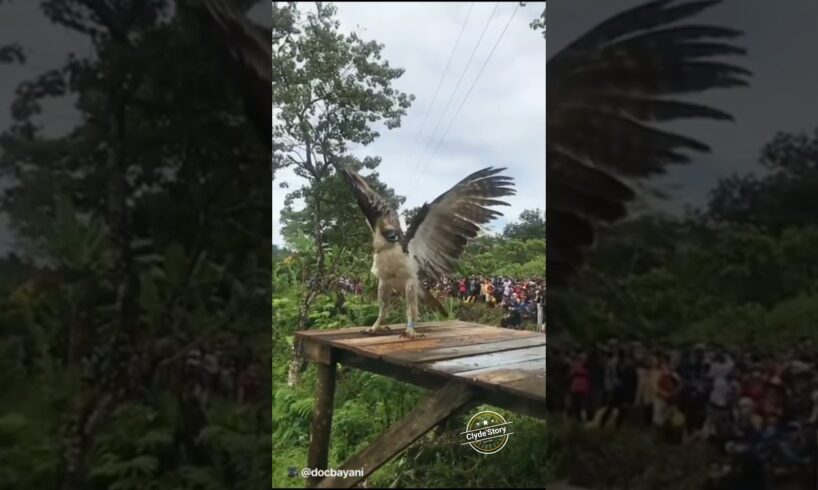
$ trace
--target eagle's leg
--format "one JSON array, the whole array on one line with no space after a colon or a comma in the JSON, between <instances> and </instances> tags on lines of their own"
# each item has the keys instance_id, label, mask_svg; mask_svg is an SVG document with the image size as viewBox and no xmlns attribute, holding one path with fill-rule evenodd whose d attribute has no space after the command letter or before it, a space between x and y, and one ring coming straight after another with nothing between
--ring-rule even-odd
<instances>
[{"instance_id":1,"label":"eagle's leg","mask_svg":"<svg viewBox=\"0 0 818 490\"><path fill-rule=\"evenodd\" d=\"M411 280L407 282L405 292L406 303L407 323L406 330L399 336L403 337L407 337L411 339L425 336L422 334L418 334L415 329L415 322L419 315L418 304L419 286L417 282Z\"/></svg>"},{"instance_id":2,"label":"eagle's leg","mask_svg":"<svg viewBox=\"0 0 818 490\"><path fill-rule=\"evenodd\" d=\"M362 332L365 333L373 333L385 331L390 331L390 328L382 324L386 317L389 307L389 302L392 292L392 287L387 287L383 281L379 281L378 290L379 313L378 317L373 325Z\"/></svg>"}]
</instances>

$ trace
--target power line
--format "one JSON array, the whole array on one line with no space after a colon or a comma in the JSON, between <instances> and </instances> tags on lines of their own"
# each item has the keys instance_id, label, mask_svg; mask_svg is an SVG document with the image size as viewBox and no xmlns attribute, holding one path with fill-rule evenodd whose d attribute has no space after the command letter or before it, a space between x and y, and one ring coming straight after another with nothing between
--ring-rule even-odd
<instances>
[{"instance_id":1,"label":"power line","mask_svg":"<svg viewBox=\"0 0 818 490\"><path fill-rule=\"evenodd\" d=\"M520 6L519 4L514 10L491 50L488 56L481 67L476 77L449 124L428 160L427 163L432 160L454 123L457 117L464 106L469 96L476 85L482 73L511 23L511 22Z\"/></svg>"},{"instance_id":2,"label":"power line","mask_svg":"<svg viewBox=\"0 0 818 490\"><path fill-rule=\"evenodd\" d=\"M418 166L422 163L427 152L435 138L434 137L444 118L465 75L490 24L493 19L498 8L501 2L497 1L488 19L468 60L465 65L463 70L445 106L440 118L437 123L428 140L421 155L420 159L416 164L416 171L413 176L412 183L409 188L409 192L412 191L420 172L417 171Z\"/></svg>"},{"instance_id":3,"label":"power line","mask_svg":"<svg viewBox=\"0 0 818 490\"><path fill-rule=\"evenodd\" d=\"M447 111L453 101L459 87L466 74L488 28L492 21L501 2L497 1L472 51L468 60L464 66L463 70L442 112L440 117L431 134L418 161L415 166L416 168L410 188L410 193L413 189L420 173L418 169L422 164L439 128L445 117Z\"/></svg>"},{"instance_id":4,"label":"power line","mask_svg":"<svg viewBox=\"0 0 818 490\"><path fill-rule=\"evenodd\" d=\"M473 9L475 2L471 2L471 5L468 11L465 19L461 27L460 32L454 45L451 51L447 62L432 99L429 105L423 120L422 125L413 144L412 152L410 158L414 155L418 143L425 127L427 121L438 95L443 82L447 73L455 52L458 47L471 13Z\"/></svg>"}]
</instances>

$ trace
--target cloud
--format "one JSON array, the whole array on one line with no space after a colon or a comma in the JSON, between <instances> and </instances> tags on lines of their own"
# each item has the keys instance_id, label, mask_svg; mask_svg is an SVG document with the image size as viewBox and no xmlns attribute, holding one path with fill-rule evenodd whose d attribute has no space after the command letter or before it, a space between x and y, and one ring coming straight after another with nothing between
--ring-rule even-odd
<instances>
[{"instance_id":1,"label":"cloud","mask_svg":"<svg viewBox=\"0 0 818 490\"><path fill-rule=\"evenodd\" d=\"M405 207L417 206L432 200L470 173L486 166L503 166L515 181L518 194L509 198L510 207L501 209L506 216L492 223L492 229L499 232L505 222L516 219L524 209L545 207L545 72L546 50L542 36L527 25L542 12L545 2L530 2L517 10L517 1L499 4L470 65L466 64L494 7L494 3L474 3L461 39L434 103L433 97L470 7L469 3L336 3L342 32L354 30L365 40L374 40L384 45L382 56L394 67L405 68L405 74L394 83L395 88L414 95L416 99L400 127L393 130L379 128L380 138L368 146L350 148L354 156L380 156L383 161L378 170L382 179L398 193L407 197ZM283 205L285 190L273 188L273 243L281 244L278 214ZM453 123L453 118L510 17L511 22ZM276 179L289 181L291 189L303 182L286 169ZM465 67L466 72L445 114L442 113Z\"/></svg>"}]
</instances>

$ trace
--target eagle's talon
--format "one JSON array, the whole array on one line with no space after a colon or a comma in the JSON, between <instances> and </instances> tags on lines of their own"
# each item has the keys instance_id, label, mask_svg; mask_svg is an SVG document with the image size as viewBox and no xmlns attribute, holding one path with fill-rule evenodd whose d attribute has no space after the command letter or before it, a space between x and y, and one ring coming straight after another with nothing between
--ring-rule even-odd
<instances>
[{"instance_id":1,"label":"eagle's talon","mask_svg":"<svg viewBox=\"0 0 818 490\"><path fill-rule=\"evenodd\" d=\"M383 332L391 332L391 328L387 326L382 325L375 326L369 327L359 332L366 335L376 335Z\"/></svg>"},{"instance_id":2,"label":"eagle's talon","mask_svg":"<svg viewBox=\"0 0 818 490\"><path fill-rule=\"evenodd\" d=\"M411 339L425 337L425 334L419 333L417 333L415 329L413 327L409 326L400 334L400 336L399 337Z\"/></svg>"}]
</instances>

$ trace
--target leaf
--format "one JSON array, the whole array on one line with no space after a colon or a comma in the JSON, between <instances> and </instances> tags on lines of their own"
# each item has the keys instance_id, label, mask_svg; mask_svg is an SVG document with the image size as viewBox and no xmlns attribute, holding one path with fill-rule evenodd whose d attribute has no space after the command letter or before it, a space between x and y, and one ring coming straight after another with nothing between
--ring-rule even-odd
<instances>
[{"instance_id":1,"label":"leaf","mask_svg":"<svg viewBox=\"0 0 818 490\"><path fill-rule=\"evenodd\" d=\"M184 249L179 243L174 243L165 250L164 259L164 267L166 280L171 288L176 288L181 286L186 277L187 271L187 257Z\"/></svg>"}]
</instances>

